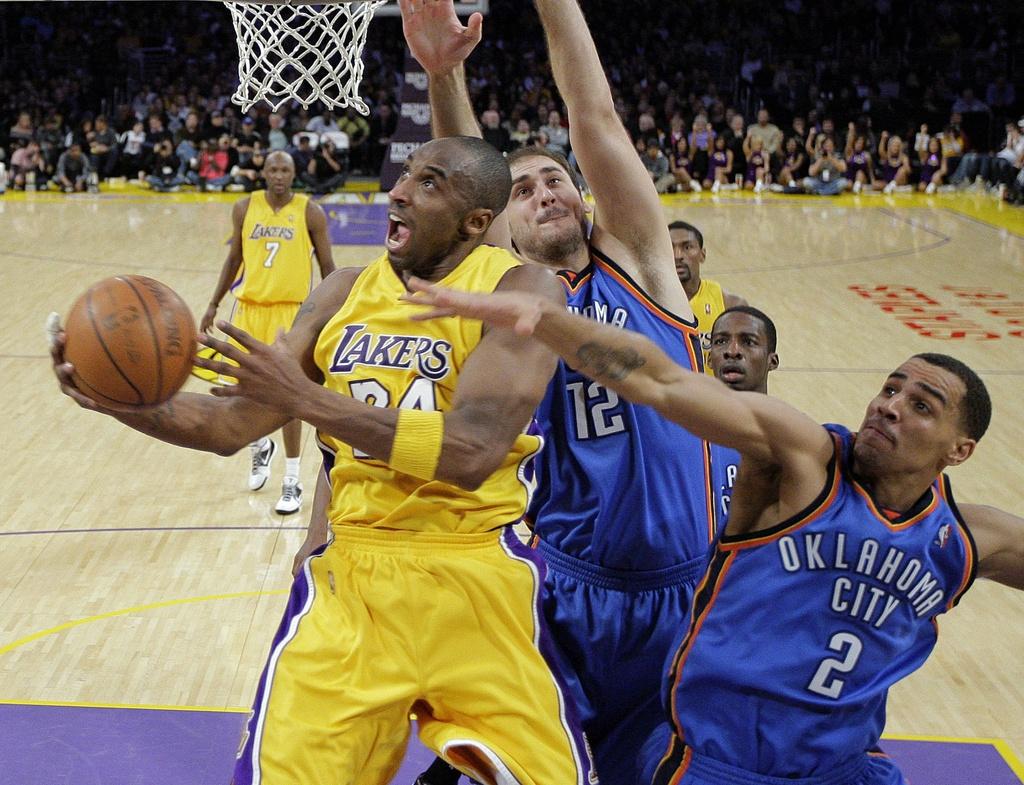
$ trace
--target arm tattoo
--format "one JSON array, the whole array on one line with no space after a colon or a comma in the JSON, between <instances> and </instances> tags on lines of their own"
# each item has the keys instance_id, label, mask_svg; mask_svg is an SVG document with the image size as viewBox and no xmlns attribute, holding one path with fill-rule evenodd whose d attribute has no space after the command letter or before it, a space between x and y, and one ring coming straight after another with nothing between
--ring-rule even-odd
<instances>
[{"instance_id":1,"label":"arm tattoo","mask_svg":"<svg viewBox=\"0 0 1024 785\"><path fill-rule=\"evenodd\" d=\"M302 318L311 313L315 310L315 303L307 301L302 304L293 321L293 325L299 322Z\"/></svg>"},{"instance_id":2,"label":"arm tattoo","mask_svg":"<svg viewBox=\"0 0 1024 785\"><path fill-rule=\"evenodd\" d=\"M581 345L576 354L581 363L581 370L586 370L589 375L605 377L615 381L623 380L633 371L645 365L645 359L635 350L630 348L618 349L594 342Z\"/></svg>"}]
</instances>

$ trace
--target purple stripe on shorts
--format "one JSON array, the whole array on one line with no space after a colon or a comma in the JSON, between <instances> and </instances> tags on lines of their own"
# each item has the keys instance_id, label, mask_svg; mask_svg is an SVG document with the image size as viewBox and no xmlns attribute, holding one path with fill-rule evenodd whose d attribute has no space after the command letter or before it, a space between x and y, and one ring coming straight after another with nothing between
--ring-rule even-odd
<instances>
[{"instance_id":1,"label":"purple stripe on shorts","mask_svg":"<svg viewBox=\"0 0 1024 785\"><path fill-rule=\"evenodd\" d=\"M511 526L506 526L502 533L503 542L507 550L515 556L533 564L536 570L538 583L534 610L538 625L537 646L542 656L548 664L562 697L565 718L572 741L576 748L583 771L582 783L596 782L593 772L593 763L589 745L586 740L567 674L570 666L566 657L557 646L549 630L543 608L543 598L546 584L547 566L539 551L523 544Z\"/></svg>"},{"instance_id":2,"label":"purple stripe on shorts","mask_svg":"<svg viewBox=\"0 0 1024 785\"><path fill-rule=\"evenodd\" d=\"M308 558L302 572L294 579L285 611L272 643L267 663L260 678L252 709L246 725L236 764L232 785L251 785L259 780L254 779L253 758L256 739L266 711L272 687L272 671L276 666L285 645L295 635L299 622L309 608L313 587ZM268 675L271 675L271 686L267 687ZM326 546L322 546L316 553L321 553Z\"/></svg>"}]
</instances>

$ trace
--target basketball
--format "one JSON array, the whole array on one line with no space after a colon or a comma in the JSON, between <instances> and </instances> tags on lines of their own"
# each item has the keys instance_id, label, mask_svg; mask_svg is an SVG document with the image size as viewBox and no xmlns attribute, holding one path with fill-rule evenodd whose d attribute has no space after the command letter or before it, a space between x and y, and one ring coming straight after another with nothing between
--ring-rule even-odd
<instances>
[{"instance_id":1,"label":"basketball","mask_svg":"<svg viewBox=\"0 0 1024 785\"><path fill-rule=\"evenodd\" d=\"M196 347L196 326L188 306L173 290L156 280L138 275L110 277L95 284L76 300L67 317L65 327L66 338L65 359L74 366L74 381L83 394L104 405L154 405L168 400L183 385L191 370Z\"/></svg>"}]
</instances>

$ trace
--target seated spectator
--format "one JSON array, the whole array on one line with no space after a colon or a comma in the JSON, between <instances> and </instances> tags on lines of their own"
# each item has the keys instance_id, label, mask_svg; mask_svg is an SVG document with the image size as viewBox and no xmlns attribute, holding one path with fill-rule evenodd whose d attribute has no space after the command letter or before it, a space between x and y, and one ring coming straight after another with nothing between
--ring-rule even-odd
<instances>
[{"instance_id":1,"label":"seated spectator","mask_svg":"<svg viewBox=\"0 0 1024 785\"><path fill-rule=\"evenodd\" d=\"M175 152L181 161L179 172L183 177L190 169L198 167L198 157L202 135L198 114L190 110L185 116L182 126L175 134Z\"/></svg>"},{"instance_id":2,"label":"seated spectator","mask_svg":"<svg viewBox=\"0 0 1024 785\"><path fill-rule=\"evenodd\" d=\"M144 180L146 176L145 168L147 164L147 158L144 147L146 137L142 121L136 121L131 128L122 135L121 142L122 147L120 159L121 163L120 169L123 176Z\"/></svg>"},{"instance_id":3,"label":"seated spectator","mask_svg":"<svg viewBox=\"0 0 1024 785\"><path fill-rule=\"evenodd\" d=\"M346 161L343 155L338 153L333 142L328 138L324 138L313 159L306 168L309 176L306 181L310 186L314 194L324 194L332 192L344 185L347 177Z\"/></svg>"},{"instance_id":4,"label":"seated spectator","mask_svg":"<svg viewBox=\"0 0 1024 785\"><path fill-rule=\"evenodd\" d=\"M942 157L941 143L939 139L931 136L926 143L926 149L919 151L921 170L917 189L933 195L941 184L943 185L947 172L946 160Z\"/></svg>"},{"instance_id":5,"label":"seated spectator","mask_svg":"<svg viewBox=\"0 0 1024 785\"><path fill-rule=\"evenodd\" d=\"M171 140L164 140L156 146L148 167L148 175L146 179L152 190L163 192L177 191L187 180L180 174L181 162L173 147Z\"/></svg>"},{"instance_id":6,"label":"seated spectator","mask_svg":"<svg viewBox=\"0 0 1024 785\"><path fill-rule=\"evenodd\" d=\"M48 175L52 175L55 170L57 160L63 149L64 140L63 118L58 114L52 113L47 116L42 129L38 131L36 138L40 145L40 152L43 158L44 168Z\"/></svg>"},{"instance_id":7,"label":"seated spectator","mask_svg":"<svg viewBox=\"0 0 1024 785\"><path fill-rule=\"evenodd\" d=\"M397 114L390 103L384 101L377 106L373 112L370 121L370 133L371 145L368 151L368 163L371 175L379 173L386 155L390 147L391 138L397 127Z\"/></svg>"},{"instance_id":8,"label":"seated spectator","mask_svg":"<svg viewBox=\"0 0 1024 785\"><path fill-rule=\"evenodd\" d=\"M726 148L726 140L724 136L717 136L714 141L714 149L709 158L708 171L703 184L705 188L711 188L712 192L716 193L724 186L730 185L733 174L733 161L732 152Z\"/></svg>"},{"instance_id":9,"label":"seated spectator","mask_svg":"<svg viewBox=\"0 0 1024 785\"><path fill-rule=\"evenodd\" d=\"M848 127L848 131L845 149L845 155L847 166L846 177L852 182L852 189L854 193L860 193L865 186L873 182L874 178L872 155L867 150L867 141L865 136L858 133L856 124L851 122Z\"/></svg>"},{"instance_id":10,"label":"seated spectator","mask_svg":"<svg viewBox=\"0 0 1024 785\"><path fill-rule=\"evenodd\" d=\"M701 182L693 174L693 165L689 156L687 140L685 134L678 138L670 159L670 170L676 182L676 190L702 192Z\"/></svg>"},{"instance_id":11,"label":"seated spectator","mask_svg":"<svg viewBox=\"0 0 1024 785\"><path fill-rule=\"evenodd\" d=\"M332 110L327 110L311 119L304 129L314 133L320 136L327 132L337 132L341 130L339 126Z\"/></svg>"},{"instance_id":12,"label":"seated spectator","mask_svg":"<svg viewBox=\"0 0 1024 785\"><path fill-rule=\"evenodd\" d=\"M148 116L146 137L144 145L144 154L148 157L152 156L157 145L166 140L173 142L173 135L165 127L162 117L158 114L152 114Z\"/></svg>"},{"instance_id":13,"label":"seated spectator","mask_svg":"<svg viewBox=\"0 0 1024 785\"><path fill-rule=\"evenodd\" d=\"M747 138L760 138L762 142L762 149L771 157L781 156L783 141L782 131L774 124L770 122L770 115L767 109L761 108L757 114L757 122L747 129Z\"/></svg>"},{"instance_id":14,"label":"seated spectator","mask_svg":"<svg viewBox=\"0 0 1024 785\"><path fill-rule=\"evenodd\" d=\"M1024 118L1018 123L1006 123L1007 135L1002 149L994 155L974 152L967 153L962 159L956 171L951 178L951 183L960 186L969 184L973 181L983 183L997 187L1001 184L1005 187L1009 187L1015 178L1016 170L1021 168L1024 157Z\"/></svg>"},{"instance_id":15,"label":"seated spectator","mask_svg":"<svg viewBox=\"0 0 1024 785\"><path fill-rule=\"evenodd\" d=\"M556 110L551 110L548 114L547 122L538 129L547 135L548 141L546 145L547 149L567 157L569 146L569 138L568 129L562 125L560 113Z\"/></svg>"},{"instance_id":16,"label":"seated spectator","mask_svg":"<svg viewBox=\"0 0 1024 785\"><path fill-rule=\"evenodd\" d=\"M514 130L510 132L510 141L511 149L518 149L529 145L532 137L533 131L528 120L524 118L520 118L517 122Z\"/></svg>"},{"instance_id":17,"label":"seated spectator","mask_svg":"<svg viewBox=\"0 0 1024 785\"><path fill-rule=\"evenodd\" d=\"M216 145L217 141L223 134L228 132L223 112L221 109L214 109L209 114L201 130L201 139L211 143L209 146Z\"/></svg>"},{"instance_id":18,"label":"seated spectator","mask_svg":"<svg viewBox=\"0 0 1024 785\"><path fill-rule=\"evenodd\" d=\"M675 177L670 171L669 161L660 148L657 138L652 136L645 141L645 152L643 156L643 162L659 194L668 192L670 187L675 184Z\"/></svg>"},{"instance_id":19,"label":"seated spectator","mask_svg":"<svg viewBox=\"0 0 1024 785\"><path fill-rule=\"evenodd\" d=\"M187 177L190 183L199 187L201 191L209 190L220 191L231 179L230 170L235 164L232 154L231 141L230 137L225 134L219 138L215 147L205 140L201 143L198 169L194 172L189 172Z\"/></svg>"},{"instance_id":20,"label":"seated spectator","mask_svg":"<svg viewBox=\"0 0 1024 785\"><path fill-rule=\"evenodd\" d=\"M242 190L249 192L265 188L266 184L263 178L263 168L265 161L265 153L261 143L256 142L252 153L247 160L240 160L239 164L232 170L232 183L228 190Z\"/></svg>"},{"instance_id":21,"label":"seated spectator","mask_svg":"<svg viewBox=\"0 0 1024 785\"><path fill-rule=\"evenodd\" d=\"M759 193L765 189L766 185L770 183L771 176L770 165L770 159L764 148L760 136L749 140L748 154L746 158L746 169L744 181L744 188Z\"/></svg>"},{"instance_id":22,"label":"seated spectator","mask_svg":"<svg viewBox=\"0 0 1024 785\"><path fill-rule=\"evenodd\" d=\"M726 139L726 146L733 154L734 172L738 174L745 173L747 168L747 160L751 152L750 148L749 139L746 134L744 117L737 112L732 117L723 133Z\"/></svg>"},{"instance_id":23,"label":"seated spectator","mask_svg":"<svg viewBox=\"0 0 1024 785\"><path fill-rule=\"evenodd\" d=\"M242 119L241 128L235 141L235 147L239 160L244 161L251 157L257 143L262 143L262 138L255 126L255 121L251 116L247 116Z\"/></svg>"},{"instance_id":24,"label":"seated spectator","mask_svg":"<svg viewBox=\"0 0 1024 785\"><path fill-rule=\"evenodd\" d=\"M273 152L287 149L289 145L289 141L288 136L284 129L285 124L284 119L279 113L272 113L269 118L269 128L267 141L269 151Z\"/></svg>"},{"instance_id":25,"label":"seated spectator","mask_svg":"<svg viewBox=\"0 0 1024 785\"><path fill-rule=\"evenodd\" d=\"M812 161L817 159L821 154L823 145L826 138L832 139L833 145L833 149L839 149L839 140L836 132L834 120L829 116L823 119L820 129L812 129L809 134L806 145L806 150Z\"/></svg>"},{"instance_id":26,"label":"seated spectator","mask_svg":"<svg viewBox=\"0 0 1024 785\"><path fill-rule=\"evenodd\" d=\"M339 119L338 124L341 131L347 135L349 142L349 162L351 170L363 172L367 171L368 151L369 147L367 143L370 136L370 126L366 118L352 107L348 107L344 117Z\"/></svg>"},{"instance_id":27,"label":"seated spectator","mask_svg":"<svg viewBox=\"0 0 1024 785\"><path fill-rule=\"evenodd\" d=\"M879 142L879 164L877 172L878 176L872 183L872 189L881 190L887 194L891 193L897 188L907 187L911 172L909 158L903 150L903 142L899 136L890 136L888 131L883 131Z\"/></svg>"},{"instance_id":28,"label":"seated spectator","mask_svg":"<svg viewBox=\"0 0 1024 785\"><path fill-rule=\"evenodd\" d=\"M115 175L120 151L118 146L117 135L111 127L105 115L98 115L95 121L95 125L89 145L90 159L93 168L101 179L106 179Z\"/></svg>"},{"instance_id":29,"label":"seated spectator","mask_svg":"<svg viewBox=\"0 0 1024 785\"><path fill-rule=\"evenodd\" d=\"M24 144L35 138L35 130L30 113L25 110L19 113L16 123L9 130L9 137L12 144Z\"/></svg>"},{"instance_id":30,"label":"seated spectator","mask_svg":"<svg viewBox=\"0 0 1024 785\"><path fill-rule=\"evenodd\" d=\"M509 152L511 148L511 139L508 130L502 125L499 112L494 109L488 109L481 114L481 130L483 139L501 152Z\"/></svg>"},{"instance_id":31,"label":"seated spectator","mask_svg":"<svg viewBox=\"0 0 1024 785\"><path fill-rule=\"evenodd\" d=\"M716 134L708 124L706 115L698 114L694 119L688 139L688 144L692 161L692 171L694 176L701 180L707 180L710 155L713 148Z\"/></svg>"},{"instance_id":32,"label":"seated spectator","mask_svg":"<svg viewBox=\"0 0 1024 785\"><path fill-rule=\"evenodd\" d=\"M303 186L310 186L309 166L313 162L315 155L310 136L304 133L297 135L297 145L290 150L294 164L296 175L296 181Z\"/></svg>"},{"instance_id":33,"label":"seated spectator","mask_svg":"<svg viewBox=\"0 0 1024 785\"><path fill-rule=\"evenodd\" d=\"M961 115L957 113L952 113L949 122L939 135L941 139L943 156L946 161L948 170L956 171L967 149L968 141L962 129L961 122Z\"/></svg>"},{"instance_id":34,"label":"seated spectator","mask_svg":"<svg viewBox=\"0 0 1024 785\"><path fill-rule=\"evenodd\" d=\"M989 113L989 106L975 96L972 87L967 87L962 90L961 96L952 104L952 112L960 114L977 113Z\"/></svg>"},{"instance_id":35,"label":"seated spectator","mask_svg":"<svg viewBox=\"0 0 1024 785\"><path fill-rule=\"evenodd\" d=\"M778 187L773 186L772 190L778 190L782 188L796 188L806 175L807 167L807 158L804 145L799 137L791 136L786 141L784 155L779 176L779 183Z\"/></svg>"},{"instance_id":36,"label":"seated spectator","mask_svg":"<svg viewBox=\"0 0 1024 785\"><path fill-rule=\"evenodd\" d=\"M89 183L89 177L93 171L87 156L83 153L81 145L77 142L73 142L69 148L62 154L58 160L54 179L60 188L66 193L85 191Z\"/></svg>"},{"instance_id":37,"label":"seated spectator","mask_svg":"<svg viewBox=\"0 0 1024 785\"><path fill-rule=\"evenodd\" d=\"M834 139L827 135L822 141L820 154L810 165L808 173L802 184L805 191L810 194L829 196L837 195L846 189L849 184L848 179L843 176L846 171L847 165L845 161L837 152Z\"/></svg>"},{"instance_id":38,"label":"seated spectator","mask_svg":"<svg viewBox=\"0 0 1024 785\"><path fill-rule=\"evenodd\" d=\"M31 139L25 146L17 149L13 152L10 160L12 181L15 189L19 190L23 189L28 185L45 189L47 185L47 178L44 165L44 161L40 151L39 143Z\"/></svg>"}]
</instances>

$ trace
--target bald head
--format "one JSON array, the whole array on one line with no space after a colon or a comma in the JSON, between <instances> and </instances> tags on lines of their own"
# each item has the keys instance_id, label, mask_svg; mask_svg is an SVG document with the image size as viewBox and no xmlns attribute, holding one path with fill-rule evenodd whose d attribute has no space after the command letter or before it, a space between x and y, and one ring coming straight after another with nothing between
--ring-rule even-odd
<instances>
[{"instance_id":1,"label":"bald head","mask_svg":"<svg viewBox=\"0 0 1024 785\"><path fill-rule=\"evenodd\" d=\"M420 147L413 155L418 158L425 155L436 156L452 174L453 181L468 210L479 208L490 210L495 215L501 213L508 201L512 183L508 164L502 154L492 146L480 138L464 136L454 136L433 140Z\"/></svg>"}]
</instances>

